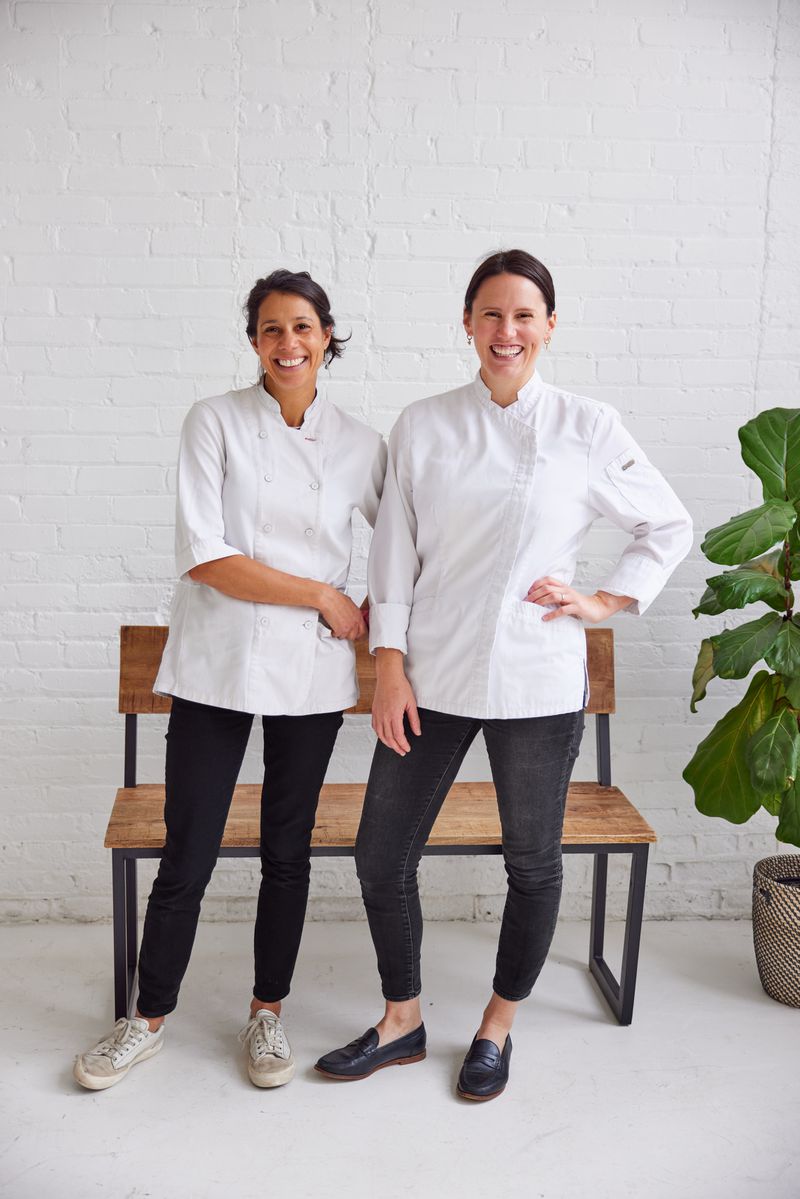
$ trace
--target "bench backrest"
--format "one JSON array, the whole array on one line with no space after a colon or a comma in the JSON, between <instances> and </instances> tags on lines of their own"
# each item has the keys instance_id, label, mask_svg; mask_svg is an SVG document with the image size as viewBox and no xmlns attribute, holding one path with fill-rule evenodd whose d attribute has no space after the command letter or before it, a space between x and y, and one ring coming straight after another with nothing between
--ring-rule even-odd
<instances>
[{"instance_id":1,"label":"bench backrest","mask_svg":"<svg viewBox=\"0 0 800 1199\"><path fill-rule=\"evenodd\" d=\"M124 785L130 787L136 786L137 717L141 714L170 712L171 697L155 695L152 690L168 634L168 626L121 626L119 690L119 711L126 715ZM614 653L613 631L607 628L597 629L586 629L590 699L585 711L596 716L597 777L601 785L610 786L611 778L609 714L615 711ZM356 660L360 690L359 703L348 711L357 714L370 714L375 688L375 659L369 652L365 641L356 644Z\"/></svg>"},{"instance_id":2,"label":"bench backrest","mask_svg":"<svg viewBox=\"0 0 800 1199\"><path fill-rule=\"evenodd\" d=\"M169 697L155 695L152 690L168 634L167 626L121 626L119 690L119 712L126 714L167 713L172 705ZM590 698L585 712L592 714L615 712L614 650L612 629L586 629ZM365 641L355 644L360 693L359 702L348 711L359 714L370 714L375 686L375 659L369 652Z\"/></svg>"}]
</instances>

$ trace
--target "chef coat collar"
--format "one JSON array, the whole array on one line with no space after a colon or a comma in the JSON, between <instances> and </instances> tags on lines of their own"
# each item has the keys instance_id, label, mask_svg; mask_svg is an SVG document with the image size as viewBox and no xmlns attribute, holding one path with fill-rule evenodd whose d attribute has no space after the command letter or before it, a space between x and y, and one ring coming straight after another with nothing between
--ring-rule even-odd
<instances>
[{"instance_id":1,"label":"chef coat collar","mask_svg":"<svg viewBox=\"0 0 800 1199\"><path fill-rule=\"evenodd\" d=\"M313 401L305 411L303 422L300 427L306 434L313 433L319 422L321 414L324 408L324 400L318 388ZM283 417L277 400L263 387L263 377L256 386L259 399L268 412L283 423Z\"/></svg>"},{"instance_id":2,"label":"chef coat collar","mask_svg":"<svg viewBox=\"0 0 800 1199\"><path fill-rule=\"evenodd\" d=\"M544 383L539 373L535 370L532 376L519 391L517 400L504 408L494 403L491 398L491 392L483 380L479 370L473 384L481 401L491 409L502 415L507 413L514 418L524 420L534 408L544 388Z\"/></svg>"}]
</instances>

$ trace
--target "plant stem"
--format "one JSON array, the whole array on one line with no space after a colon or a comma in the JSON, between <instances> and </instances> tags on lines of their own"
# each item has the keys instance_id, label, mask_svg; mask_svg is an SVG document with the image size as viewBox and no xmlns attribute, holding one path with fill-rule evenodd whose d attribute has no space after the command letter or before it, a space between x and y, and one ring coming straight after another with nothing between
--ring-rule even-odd
<instances>
[{"instance_id":1,"label":"plant stem","mask_svg":"<svg viewBox=\"0 0 800 1199\"><path fill-rule=\"evenodd\" d=\"M784 586L787 593L786 609L784 617L784 621L791 619L793 613L791 603L791 598L792 594L791 587L791 566L789 542L788 536L784 543L783 549L784 559Z\"/></svg>"}]
</instances>

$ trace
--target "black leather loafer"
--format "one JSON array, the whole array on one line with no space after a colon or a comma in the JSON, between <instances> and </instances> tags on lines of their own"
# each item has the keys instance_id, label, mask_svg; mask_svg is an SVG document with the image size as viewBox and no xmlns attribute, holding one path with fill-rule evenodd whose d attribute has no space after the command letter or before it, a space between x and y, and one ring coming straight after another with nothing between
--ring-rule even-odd
<instances>
[{"instance_id":1,"label":"black leather loafer","mask_svg":"<svg viewBox=\"0 0 800 1199\"><path fill-rule=\"evenodd\" d=\"M458 1094L463 1098L478 1101L488 1101L500 1095L506 1087L509 1076L509 1066L512 1047L510 1034L507 1039L502 1053L495 1043L487 1039L474 1039L461 1067L457 1086Z\"/></svg>"},{"instance_id":2,"label":"black leather loafer","mask_svg":"<svg viewBox=\"0 0 800 1199\"><path fill-rule=\"evenodd\" d=\"M383 1046L379 1046L379 1034L375 1028L370 1028L361 1036L348 1044L321 1057L314 1066L315 1070L330 1078L349 1081L366 1078L378 1070L391 1065L404 1065L420 1061L426 1057L426 1028L421 1024L417 1029Z\"/></svg>"}]
</instances>

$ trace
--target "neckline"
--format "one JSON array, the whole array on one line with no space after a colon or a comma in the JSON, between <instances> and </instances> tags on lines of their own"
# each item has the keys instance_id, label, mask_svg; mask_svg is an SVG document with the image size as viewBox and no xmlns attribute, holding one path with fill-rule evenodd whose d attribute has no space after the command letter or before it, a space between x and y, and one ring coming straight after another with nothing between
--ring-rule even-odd
<instances>
[{"instance_id":1,"label":"neckline","mask_svg":"<svg viewBox=\"0 0 800 1199\"><path fill-rule=\"evenodd\" d=\"M309 432L316 426L323 408L323 398L318 388L316 389L314 399L305 411L302 422L300 426L291 426L284 420L279 402L264 387L262 378L254 386L260 402L271 416L278 421L283 428L290 432Z\"/></svg>"},{"instance_id":2,"label":"neckline","mask_svg":"<svg viewBox=\"0 0 800 1199\"><path fill-rule=\"evenodd\" d=\"M515 401L504 407L494 402L491 397L491 392L483 380L479 370L474 378L473 385L476 395L483 405L502 419L507 417L518 420L524 420L532 412L544 390L545 385L538 371L534 370L532 375L519 391Z\"/></svg>"}]
</instances>

